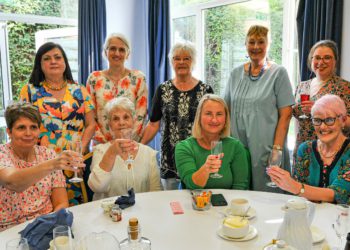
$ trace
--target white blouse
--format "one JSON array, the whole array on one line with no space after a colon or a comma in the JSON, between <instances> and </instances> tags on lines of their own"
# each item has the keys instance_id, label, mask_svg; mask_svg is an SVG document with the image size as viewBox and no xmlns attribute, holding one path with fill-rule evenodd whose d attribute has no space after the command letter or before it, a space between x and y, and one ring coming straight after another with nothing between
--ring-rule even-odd
<instances>
[{"instance_id":1,"label":"white blouse","mask_svg":"<svg viewBox=\"0 0 350 250\"><path fill-rule=\"evenodd\" d=\"M142 192L162 190L159 169L156 158L157 151L145 145L139 143L139 148L131 168L128 169L127 165L123 159L118 155L117 155L111 172L106 172L105 170L101 169L99 165L106 151L107 151L111 144L110 142L104 144L100 144L95 147L93 153L93 157L91 167L91 171L88 182L89 187L95 192L92 200L97 200L109 197L123 195L127 194L127 190L133 186L135 193Z\"/></svg>"}]
</instances>

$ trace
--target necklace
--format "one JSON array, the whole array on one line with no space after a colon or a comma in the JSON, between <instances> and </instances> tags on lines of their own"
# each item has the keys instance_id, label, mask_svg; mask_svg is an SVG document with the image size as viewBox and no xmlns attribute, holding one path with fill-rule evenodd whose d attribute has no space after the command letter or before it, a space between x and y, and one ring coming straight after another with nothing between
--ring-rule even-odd
<instances>
[{"instance_id":1,"label":"necklace","mask_svg":"<svg viewBox=\"0 0 350 250\"><path fill-rule=\"evenodd\" d=\"M254 76L252 75L251 70L251 61L249 64L248 75L250 79L250 80L255 81L259 80L263 74L267 65L267 60L265 60L265 61L262 68L261 69L258 75Z\"/></svg>"},{"instance_id":2,"label":"necklace","mask_svg":"<svg viewBox=\"0 0 350 250\"><path fill-rule=\"evenodd\" d=\"M57 87L53 86L49 83L46 81L44 81L43 84L45 86L51 90L57 91L62 90L65 86L66 88L67 82L66 80L63 84L60 85L62 86Z\"/></svg>"},{"instance_id":3,"label":"necklace","mask_svg":"<svg viewBox=\"0 0 350 250\"><path fill-rule=\"evenodd\" d=\"M107 75L109 79L115 82L119 82L122 78L124 78L127 73L127 69L125 67L121 75L122 76L119 76L115 77L108 69L107 71Z\"/></svg>"},{"instance_id":4,"label":"necklace","mask_svg":"<svg viewBox=\"0 0 350 250\"><path fill-rule=\"evenodd\" d=\"M344 142L343 140L338 146L335 151L330 154L327 155L323 153L321 149L321 144L319 140L318 146L318 150L322 158L329 159L331 159L332 162L334 158L337 153L338 153L342 146Z\"/></svg>"}]
</instances>

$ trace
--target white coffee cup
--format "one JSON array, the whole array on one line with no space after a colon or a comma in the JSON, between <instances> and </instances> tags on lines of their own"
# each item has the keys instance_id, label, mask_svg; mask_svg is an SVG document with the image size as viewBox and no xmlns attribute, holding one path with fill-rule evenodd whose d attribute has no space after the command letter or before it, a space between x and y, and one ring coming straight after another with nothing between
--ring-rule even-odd
<instances>
[{"instance_id":1,"label":"white coffee cup","mask_svg":"<svg viewBox=\"0 0 350 250\"><path fill-rule=\"evenodd\" d=\"M239 198L231 200L230 206L231 214L241 216L246 215L247 211L249 208L250 207L249 202L247 199L242 198Z\"/></svg>"}]
</instances>

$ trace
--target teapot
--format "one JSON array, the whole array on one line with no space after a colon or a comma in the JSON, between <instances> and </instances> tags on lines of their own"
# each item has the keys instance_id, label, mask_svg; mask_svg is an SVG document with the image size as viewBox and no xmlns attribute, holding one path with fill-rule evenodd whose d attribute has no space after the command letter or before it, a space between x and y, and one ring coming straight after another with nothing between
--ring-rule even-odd
<instances>
[{"instance_id":1,"label":"teapot","mask_svg":"<svg viewBox=\"0 0 350 250\"><path fill-rule=\"evenodd\" d=\"M283 222L279 228L277 238L286 242L291 246L299 250L312 250L312 234L310 228L311 223L314 217L315 209L315 205L303 198L297 197L299 198L293 198L288 200L284 207L282 208L285 212Z\"/></svg>"}]
</instances>

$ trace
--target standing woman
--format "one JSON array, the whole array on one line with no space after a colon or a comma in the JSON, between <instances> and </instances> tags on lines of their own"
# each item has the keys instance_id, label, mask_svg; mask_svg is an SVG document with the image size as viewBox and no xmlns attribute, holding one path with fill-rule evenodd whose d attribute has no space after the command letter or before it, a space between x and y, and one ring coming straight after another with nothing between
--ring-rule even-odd
<instances>
[{"instance_id":1,"label":"standing woman","mask_svg":"<svg viewBox=\"0 0 350 250\"><path fill-rule=\"evenodd\" d=\"M128 58L130 54L130 44L123 34L111 33L105 42L103 52L104 57L107 58L109 65L108 69L101 71L92 72L87 81L87 88L92 97L96 107L97 117L97 125L94 140L94 144L105 143L113 139L112 134L108 125L108 120L104 108L105 104L110 100L119 96L124 96L128 98L134 103L136 112L136 120L134 126L134 136L137 141L139 141L143 131L144 120L147 114L147 103L148 93L146 81L144 74L138 70L132 70L125 67L125 62Z\"/></svg>"},{"instance_id":2,"label":"standing woman","mask_svg":"<svg viewBox=\"0 0 350 250\"><path fill-rule=\"evenodd\" d=\"M192 76L192 71L195 64L196 52L195 48L190 43L177 43L171 49L169 56L171 62L175 73L175 77L159 85L152 100L152 108L150 114L150 120L146 127L141 143L146 144L151 141L162 126L161 131L161 176L164 189L169 190L178 188L179 181L175 164L175 158L174 156L176 143L187 138L191 135L191 131L198 104L201 98L207 93L213 93L212 88L208 85L197 79Z\"/></svg>"},{"instance_id":3,"label":"standing woman","mask_svg":"<svg viewBox=\"0 0 350 250\"><path fill-rule=\"evenodd\" d=\"M308 140L315 140L316 138L315 128L313 127L310 113L315 101L327 94L331 94L338 95L345 103L347 110L347 116L350 116L350 82L347 81L336 75L336 67L338 60L338 51L336 43L330 40L322 40L314 44L309 53L308 58L308 66L316 76L308 81L300 82L298 85L295 92L295 100L297 104L293 108L293 115L297 120L297 137L294 152L294 161L296 158L297 150L300 144ZM343 129L345 136L349 137L350 133L349 126L350 128L350 119L347 119ZM307 94L310 96L310 100L301 102L300 95L302 94ZM300 117L303 113L309 118Z\"/></svg>"},{"instance_id":4,"label":"standing woman","mask_svg":"<svg viewBox=\"0 0 350 250\"><path fill-rule=\"evenodd\" d=\"M246 47L250 61L234 69L231 73L225 92L225 100L229 107L231 114L232 132L232 136L239 139L250 150L252 166L252 189L260 191L278 191L278 189L272 189L266 186L266 182L270 181L265 172L269 155L272 149L283 150L283 159L281 167L289 171L290 167L286 138L292 113L291 107L294 103L293 93L289 78L286 69L267 59L267 54L269 45L267 28L259 25L254 25L249 28L246 38Z\"/></svg>"},{"instance_id":5,"label":"standing woman","mask_svg":"<svg viewBox=\"0 0 350 250\"><path fill-rule=\"evenodd\" d=\"M28 84L23 87L20 94L20 100L30 102L39 108L42 119L42 123L40 127L40 134L39 141L40 145L53 149L57 154L68 149L75 150L73 143L81 139L82 143L83 153L88 151L90 141L93 135L95 126L95 117L94 106L90 96L85 87L74 82L66 54L59 44L48 42L43 45L39 48L35 57L34 67ZM73 171L64 171L67 181L67 188L69 201L70 205L76 205L87 201L85 186L84 182L78 183L71 183L67 180L73 176Z\"/></svg>"}]
</instances>

